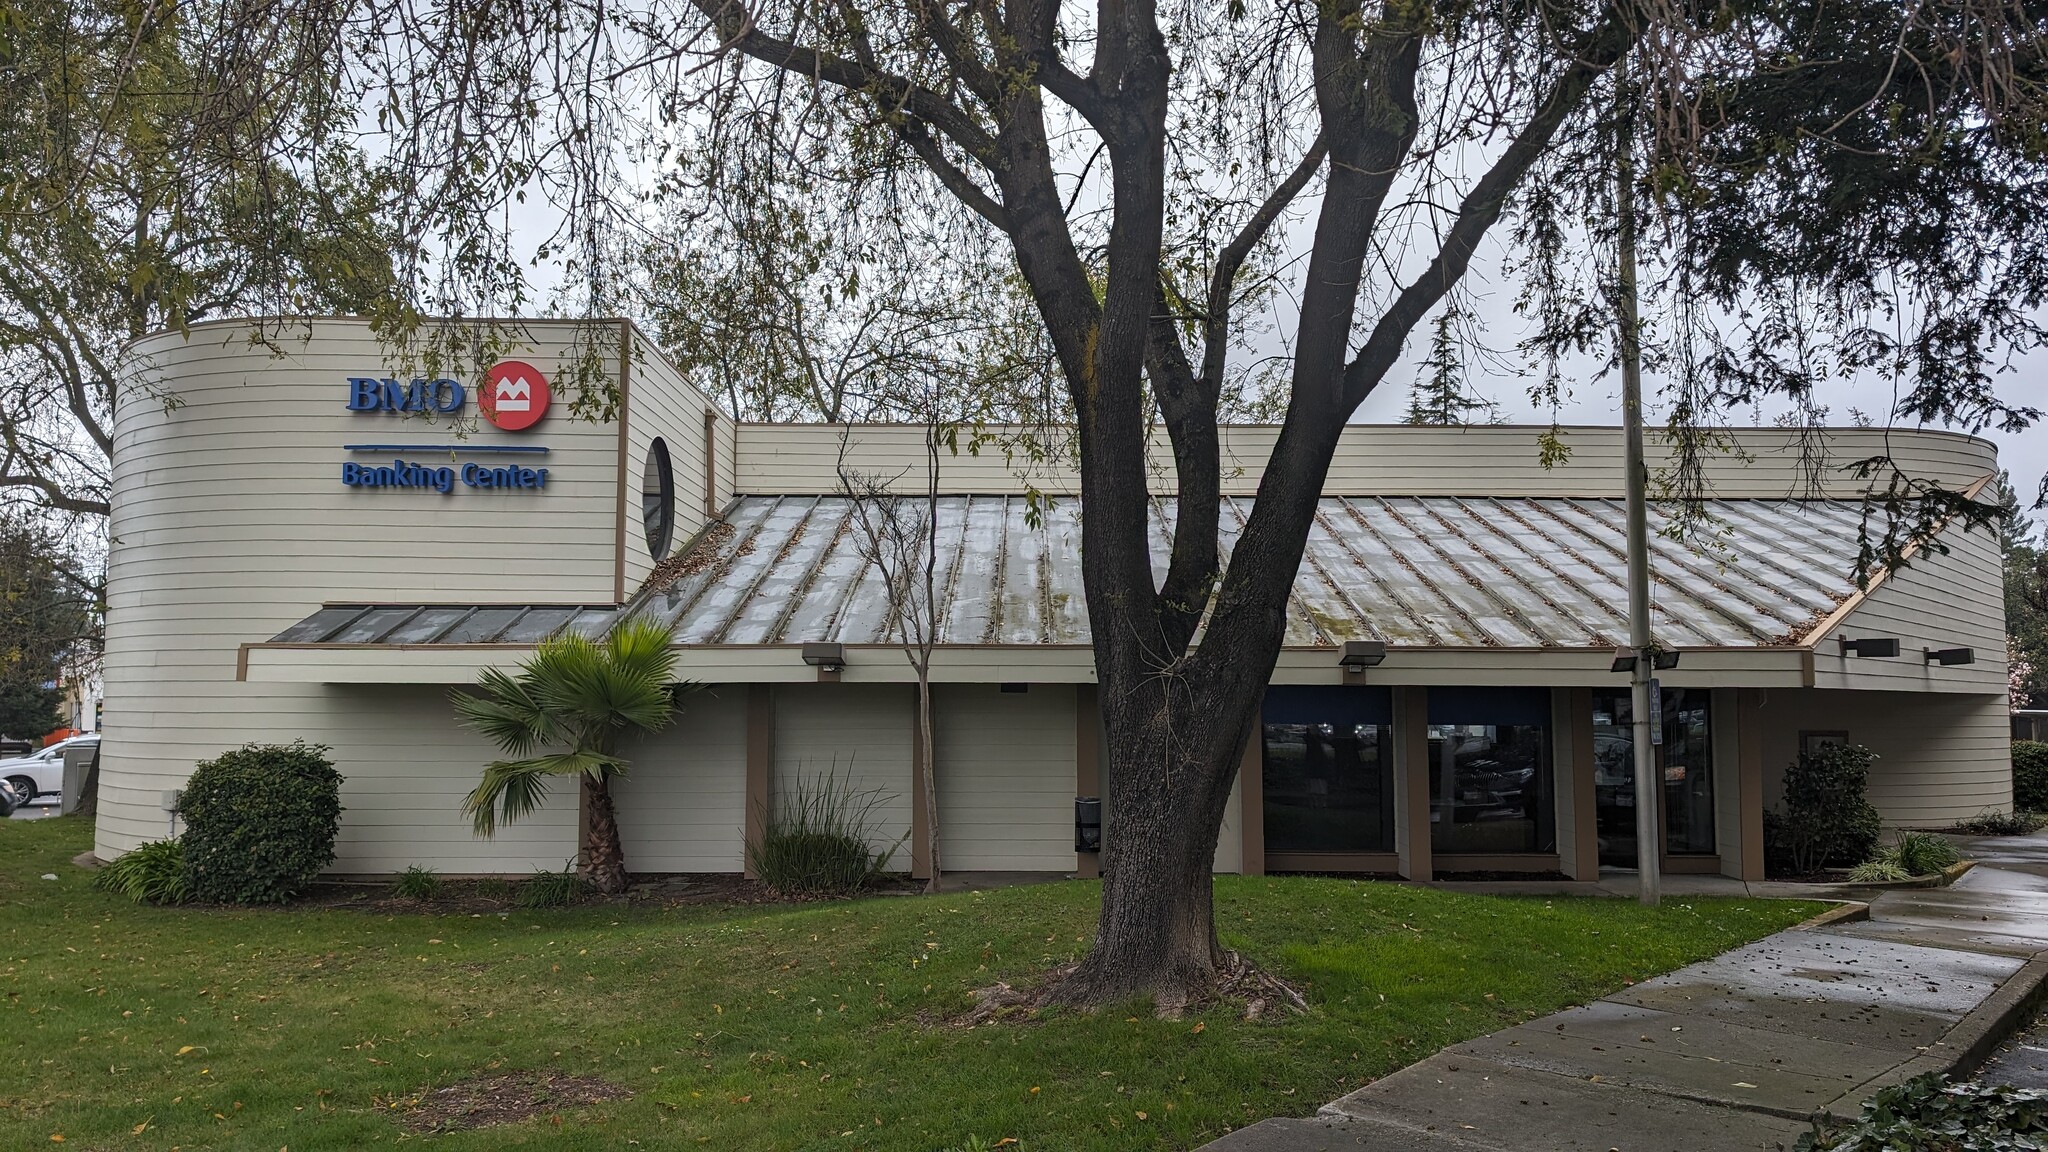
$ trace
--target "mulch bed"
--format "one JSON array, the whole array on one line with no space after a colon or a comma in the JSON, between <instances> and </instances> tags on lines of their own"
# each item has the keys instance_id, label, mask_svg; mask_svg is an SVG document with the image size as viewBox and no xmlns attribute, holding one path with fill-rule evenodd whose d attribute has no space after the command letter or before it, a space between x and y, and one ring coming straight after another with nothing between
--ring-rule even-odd
<instances>
[{"instance_id":1,"label":"mulch bed","mask_svg":"<svg viewBox=\"0 0 2048 1152\"><path fill-rule=\"evenodd\" d=\"M601 1102L629 1098L632 1093L623 1087L598 1078L569 1076L542 1072L516 1072L479 1077L439 1088L425 1089L404 1110L402 1122L409 1130L422 1133L467 1130L520 1122L539 1116L554 1115L558 1120L563 1110L587 1107Z\"/></svg>"},{"instance_id":2,"label":"mulch bed","mask_svg":"<svg viewBox=\"0 0 2048 1152\"><path fill-rule=\"evenodd\" d=\"M518 880L443 880L434 896L423 899L396 896L389 882L355 881L321 881L297 900L283 907L347 909L382 914L476 914L520 911ZM678 907L707 905L736 906L803 903L839 898L783 894L758 881L731 874L662 874L637 876L627 892L615 897L587 896L575 902L580 906ZM913 894L923 891L923 881L890 878L862 890L860 896Z\"/></svg>"}]
</instances>

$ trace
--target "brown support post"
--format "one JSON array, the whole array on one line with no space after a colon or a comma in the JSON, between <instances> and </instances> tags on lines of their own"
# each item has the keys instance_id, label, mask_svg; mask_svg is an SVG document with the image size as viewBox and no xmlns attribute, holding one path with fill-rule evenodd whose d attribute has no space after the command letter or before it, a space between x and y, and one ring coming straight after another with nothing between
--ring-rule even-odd
<instances>
[{"instance_id":1,"label":"brown support post","mask_svg":"<svg viewBox=\"0 0 2048 1152\"><path fill-rule=\"evenodd\" d=\"M1263 763L1263 734L1261 724L1255 721L1245 746L1239 772L1241 837L1241 874L1253 876L1265 875L1265 860L1262 787Z\"/></svg>"},{"instance_id":2,"label":"brown support post","mask_svg":"<svg viewBox=\"0 0 2048 1152\"><path fill-rule=\"evenodd\" d=\"M911 788L912 808L911 831L911 876L915 879L929 879L931 871L922 732L920 723L918 685L911 684Z\"/></svg>"},{"instance_id":3,"label":"brown support post","mask_svg":"<svg viewBox=\"0 0 2048 1152\"><path fill-rule=\"evenodd\" d=\"M752 860L752 851L764 838L768 828L773 751L774 709L772 685L757 684L747 687L746 768L744 810L745 832L744 877L756 878Z\"/></svg>"},{"instance_id":4,"label":"brown support post","mask_svg":"<svg viewBox=\"0 0 2048 1152\"><path fill-rule=\"evenodd\" d=\"M1763 818L1763 769L1762 690L1745 688L1737 690L1738 794L1738 811L1741 824L1740 844L1741 856L1739 875L1742 880L1761 880L1765 878Z\"/></svg>"},{"instance_id":5,"label":"brown support post","mask_svg":"<svg viewBox=\"0 0 2048 1152\"><path fill-rule=\"evenodd\" d=\"M1580 864L1572 879L1594 881L1599 879L1598 806L1596 779L1595 733L1591 687L1576 687L1566 690L1570 702L1571 744L1574 757L1572 801L1576 809L1574 850Z\"/></svg>"},{"instance_id":6,"label":"brown support post","mask_svg":"<svg viewBox=\"0 0 2048 1152\"><path fill-rule=\"evenodd\" d=\"M1394 775L1396 823L1395 830L1398 871L1406 879L1425 882L1432 879L1427 688L1411 686L1395 686L1392 691L1395 771Z\"/></svg>"},{"instance_id":7,"label":"brown support post","mask_svg":"<svg viewBox=\"0 0 2048 1152\"><path fill-rule=\"evenodd\" d=\"M1100 796L1100 742L1099 731L1100 717L1096 685L1083 683L1076 688L1076 755L1075 796ZM1100 875L1098 853L1076 851L1076 878L1095 878Z\"/></svg>"}]
</instances>

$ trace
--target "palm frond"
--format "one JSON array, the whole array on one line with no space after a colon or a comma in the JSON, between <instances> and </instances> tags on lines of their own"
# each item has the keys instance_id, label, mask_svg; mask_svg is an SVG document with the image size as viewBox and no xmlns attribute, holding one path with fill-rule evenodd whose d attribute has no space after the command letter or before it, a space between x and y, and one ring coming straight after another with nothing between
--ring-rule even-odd
<instances>
[{"instance_id":1,"label":"palm frond","mask_svg":"<svg viewBox=\"0 0 2048 1152\"><path fill-rule=\"evenodd\" d=\"M573 633L543 641L514 674L494 669L479 675L479 692L451 694L458 717L502 748L509 758L490 763L462 806L479 835L491 836L499 825L528 816L545 801L550 777L581 774L597 779L626 772L629 762L610 753L616 734L627 729L655 730L672 720L679 687L672 682L675 662L671 629L642 620L624 622L601 642Z\"/></svg>"},{"instance_id":2,"label":"palm frond","mask_svg":"<svg viewBox=\"0 0 2048 1152\"><path fill-rule=\"evenodd\" d=\"M573 751L512 761L496 761L487 766L477 787L466 797L461 810L471 817L477 835L492 836L500 823L508 824L531 814L544 803L551 778L588 775L597 778L624 768L624 762L613 756L586 750Z\"/></svg>"},{"instance_id":3,"label":"palm frond","mask_svg":"<svg viewBox=\"0 0 2048 1152\"><path fill-rule=\"evenodd\" d=\"M536 690L536 685L524 672L516 678L498 669L488 669L479 676L480 695L458 692L450 694L458 717L496 744L512 758L528 757L545 744L559 742L564 736L561 722Z\"/></svg>"},{"instance_id":4,"label":"palm frond","mask_svg":"<svg viewBox=\"0 0 2048 1152\"><path fill-rule=\"evenodd\" d=\"M644 619L635 619L624 622L606 637L609 661L614 667L638 677L667 684L673 677L676 660L672 628Z\"/></svg>"}]
</instances>

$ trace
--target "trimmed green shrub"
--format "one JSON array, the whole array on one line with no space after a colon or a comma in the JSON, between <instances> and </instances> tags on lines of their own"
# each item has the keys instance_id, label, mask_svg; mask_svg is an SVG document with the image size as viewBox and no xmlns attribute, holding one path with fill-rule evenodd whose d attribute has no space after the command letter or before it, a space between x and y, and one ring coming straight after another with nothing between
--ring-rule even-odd
<instances>
[{"instance_id":1,"label":"trimmed green shrub","mask_svg":"<svg viewBox=\"0 0 2048 1152\"><path fill-rule=\"evenodd\" d=\"M191 898L182 845L175 839L145 843L114 860L103 865L93 880L94 888L125 896L135 901L157 904L179 904Z\"/></svg>"},{"instance_id":2,"label":"trimmed green shrub","mask_svg":"<svg viewBox=\"0 0 2048 1152\"><path fill-rule=\"evenodd\" d=\"M1871 858L1881 831L1881 816L1866 797L1869 766L1877 757L1861 745L1830 745L1800 756L1785 772L1783 809L1765 822L1767 852L1776 868L1794 875L1811 875L1832 864L1851 866Z\"/></svg>"},{"instance_id":3,"label":"trimmed green shrub","mask_svg":"<svg viewBox=\"0 0 2048 1152\"><path fill-rule=\"evenodd\" d=\"M250 744L199 764L181 796L177 811L187 824L182 840L193 899L210 902L247 904L283 902L300 892L332 862L341 809L338 798L341 777L327 757L327 747L296 742L290 745Z\"/></svg>"},{"instance_id":4,"label":"trimmed green shrub","mask_svg":"<svg viewBox=\"0 0 2048 1152\"><path fill-rule=\"evenodd\" d=\"M1959 862L1961 857L1953 845L1939 835L1926 832L1906 832L1901 834L1893 853L1899 864L1912 876L1925 876L1937 873Z\"/></svg>"},{"instance_id":5,"label":"trimmed green shrub","mask_svg":"<svg viewBox=\"0 0 2048 1152\"><path fill-rule=\"evenodd\" d=\"M399 897L418 900L430 899L438 893L441 883L440 878L433 870L418 866L409 866L394 879L393 892Z\"/></svg>"},{"instance_id":6,"label":"trimmed green shrub","mask_svg":"<svg viewBox=\"0 0 2048 1152\"><path fill-rule=\"evenodd\" d=\"M2016 1152L2043 1147L2042 1134L2048 1134L2048 1092L1974 1082L1950 1085L1943 1074L1931 1073L1879 1091L1866 1101L1855 1124L1825 1134L1805 1133L1795 1145L1795 1152L1896 1152L1922 1149L1961 1152Z\"/></svg>"},{"instance_id":7,"label":"trimmed green shrub","mask_svg":"<svg viewBox=\"0 0 2048 1152\"><path fill-rule=\"evenodd\" d=\"M546 909L564 907L580 899L591 890L591 886L572 871L553 872L539 871L520 887L519 902L522 907L530 909Z\"/></svg>"},{"instance_id":8,"label":"trimmed green shrub","mask_svg":"<svg viewBox=\"0 0 2048 1152\"><path fill-rule=\"evenodd\" d=\"M2012 741L2013 804L2016 810L2030 812L2048 812L2048 743L2024 740Z\"/></svg>"},{"instance_id":9,"label":"trimmed green shrub","mask_svg":"<svg viewBox=\"0 0 2048 1152\"><path fill-rule=\"evenodd\" d=\"M749 859L757 876L770 887L789 894L846 894L860 889L884 871L902 841L878 853L870 850L879 809L890 799L880 788L856 791L849 778L841 778L835 770L815 778L798 777L759 843L749 848Z\"/></svg>"}]
</instances>

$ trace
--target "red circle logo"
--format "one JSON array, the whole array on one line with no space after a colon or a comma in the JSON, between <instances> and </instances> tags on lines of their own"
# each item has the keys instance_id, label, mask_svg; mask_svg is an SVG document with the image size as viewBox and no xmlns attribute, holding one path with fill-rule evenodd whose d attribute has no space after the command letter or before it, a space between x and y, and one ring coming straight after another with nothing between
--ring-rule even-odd
<instances>
[{"instance_id":1,"label":"red circle logo","mask_svg":"<svg viewBox=\"0 0 2048 1152\"><path fill-rule=\"evenodd\" d=\"M550 393L546 378L539 370L524 362L507 360L496 364L486 374L478 396L478 408L483 417L498 428L508 431L520 431L532 427L543 418L550 402Z\"/></svg>"}]
</instances>

